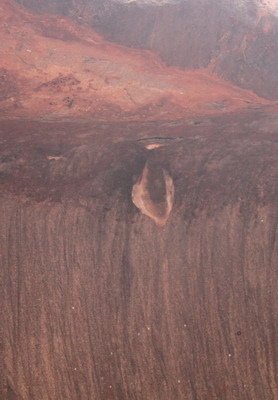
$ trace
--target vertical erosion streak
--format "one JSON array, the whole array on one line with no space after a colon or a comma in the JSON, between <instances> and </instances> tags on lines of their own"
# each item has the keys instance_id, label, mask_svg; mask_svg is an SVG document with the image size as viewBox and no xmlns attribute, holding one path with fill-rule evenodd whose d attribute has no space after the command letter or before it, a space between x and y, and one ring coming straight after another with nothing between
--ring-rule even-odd
<instances>
[{"instance_id":1,"label":"vertical erosion streak","mask_svg":"<svg viewBox=\"0 0 278 400\"><path fill-rule=\"evenodd\" d=\"M142 213L152 219L159 226L164 226L166 223L172 210L174 198L174 185L171 177L166 170L156 167L150 167L147 162L140 177L133 187L132 194L132 200L134 204Z\"/></svg>"}]
</instances>

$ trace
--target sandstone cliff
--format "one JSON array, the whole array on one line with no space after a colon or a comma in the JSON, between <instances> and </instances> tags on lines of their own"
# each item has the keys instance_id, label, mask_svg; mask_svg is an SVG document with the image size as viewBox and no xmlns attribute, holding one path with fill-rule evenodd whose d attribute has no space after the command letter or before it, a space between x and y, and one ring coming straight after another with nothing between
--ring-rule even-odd
<instances>
[{"instance_id":1,"label":"sandstone cliff","mask_svg":"<svg viewBox=\"0 0 278 400\"><path fill-rule=\"evenodd\" d=\"M275 97L275 59L275 16L272 9L254 23L258 11L253 2L232 2L238 7L224 10L213 2L209 11L205 1L188 2L35 1L23 2L41 13L36 15L12 1L0 0L0 294L1 314L0 345L0 400L273 400L277 398L276 328L277 322L277 104L213 75L213 71L244 79L239 85L250 87L264 96ZM121 42L124 37L134 49L110 43L90 28L91 23L108 37ZM168 62L182 66L185 70L167 66L152 52L138 47L156 48ZM210 16L206 36L195 28L200 17L202 28ZM256 46L263 46L265 53L257 66L253 63L258 54ZM236 75L235 53L244 59L240 73ZM182 24L187 14L194 23L190 29ZM224 52L214 51L217 42ZM235 19L228 25L232 10ZM222 23L232 31L223 31Z\"/></svg>"},{"instance_id":2,"label":"sandstone cliff","mask_svg":"<svg viewBox=\"0 0 278 400\"><path fill-rule=\"evenodd\" d=\"M1 178L1 277L4 289L1 293L3 340L2 399L45 400L110 400L226 399L255 400L275 399L275 348L274 329L277 312L275 273L277 267L275 162L277 153L273 143L277 121L266 110L258 114L250 112L188 123L159 123L99 124L91 122L51 123L2 121ZM158 171L149 177L152 201L159 206L162 194L154 180L163 169L171 178L175 189L173 206L165 224L161 226L139 210L132 202L132 189L147 164L150 171ZM162 145L148 151L149 143Z\"/></svg>"}]
</instances>

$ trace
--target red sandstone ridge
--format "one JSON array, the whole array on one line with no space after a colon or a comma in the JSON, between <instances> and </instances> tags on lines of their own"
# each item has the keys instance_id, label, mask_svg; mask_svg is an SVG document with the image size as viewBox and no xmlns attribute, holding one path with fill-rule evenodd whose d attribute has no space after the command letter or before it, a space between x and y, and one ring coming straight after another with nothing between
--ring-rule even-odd
<instances>
[{"instance_id":1,"label":"red sandstone ridge","mask_svg":"<svg viewBox=\"0 0 278 400\"><path fill-rule=\"evenodd\" d=\"M260 98L251 92L238 88L203 70L193 71L183 71L165 66L156 55L148 51L132 49L109 43L89 28L79 26L70 20L45 14L34 15L12 1L2 0L0 7L0 33L1 37L0 54L0 108L2 116L26 117L92 116L98 119L116 120L161 119L182 118L195 115L218 114L256 105L265 105L271 102Z\"/></svg>"}]
</instances>

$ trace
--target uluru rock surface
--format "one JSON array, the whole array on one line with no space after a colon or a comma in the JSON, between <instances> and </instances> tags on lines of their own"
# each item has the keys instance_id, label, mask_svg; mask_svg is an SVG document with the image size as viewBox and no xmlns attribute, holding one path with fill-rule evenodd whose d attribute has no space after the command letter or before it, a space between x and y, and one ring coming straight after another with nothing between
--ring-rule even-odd
<instances>
[{"instance_id":1,"label":"uluru rock surface","mask_svg":"<svg viewBox=\"0 0 278 400\"><path fill-rule=\"evenodd\" d=\"M92 399L101 400L156 400L208 398L254 400L275 398L275 351L274 328L277 312L275 275L277 266L276 170L277 150L273 142L278 121L266 110L198 120L196 124L189 122L134 123L56 122L6 121L1 123L1 215L1 274L4 290L1 294L4 362L1 398L6 399L11 389L15 399L32 400ZM175 188L174 205L164 226L159 226L132 203L132 189L147 163L169 172ZM153 150L146 149L144 143L151 134L169 143Z\"/></svg>"},{"instance_id":2,"label":"uluru rock surface","mask_svg":"<svg viewBox=\"0 0 278 400\"><path fill-rule=\"evenodd\" d=\"M132 26L140 43L129 43L144 48L152 35L156 47L170 28L169 18L176 20L178 10L192 6L192 2L157 5L121 4L109 1L40 1L24 3L41 13L36 15L12 1L1 0L0 5L0 261L1 292L0 400L274 400L277 396L276 330L278 310L277 305L277 103L252 92L260 86L270 98L270 84L259 77L274 66L266 60L254 75L244 67L239 75L259 85L247 91L211 73L221 62L206 66L212 38L207 38L205 49L201 49L204 36L197 42L192 41L192 65L181 65L187 70L166 66L158 56L147 50L129 48L109 42L89 27L73 22L68 16L79 20L82 15L99 30L105 31L109 18L116 17L124 32L133 40ZM223 43L236 50L238 37L245 34L245 28L234 36L227 36ZM158 35L145 30L149 18L154 18ZM227 22L221 11L213 32L221 38L220 21ZM225 55L231 58L225 72L234 71L232 51ZM184 32L178 18L176 27L182 38L178 45L183 42ZM250 49L257 41L248 41L244 51L248 58ZM114 33L112 39L120 41L118 27L111 25ZM188 57L177 52L178 46L172 55L188 61ZM266 25L267 44L274 31ZM142 14L142 29L140 37L138 8ZM277 76L274 71L268 76L273 85ZM98 11L98 25L90 10ZM157 16L164 16L163 29ZM199 21L205 22L203 8ZM191 25L192 38L198 36Z\"/></svg>"}]
</instances>

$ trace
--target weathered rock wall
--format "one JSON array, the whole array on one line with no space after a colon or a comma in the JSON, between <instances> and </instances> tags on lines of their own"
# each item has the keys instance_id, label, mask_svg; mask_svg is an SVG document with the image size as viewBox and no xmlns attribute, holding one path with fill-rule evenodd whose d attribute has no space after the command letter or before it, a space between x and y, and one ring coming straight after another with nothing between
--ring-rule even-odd
<instances>
[{"instance_id":1,"label":"weathered rock wall","mask_svg":"<svg viewBox=\"0 0 278 400\"><path fill-rule=\"evenodd\" d=\"M3 361L1 399L42 400L116 400L223 399L258 400L275 398L275 321L277 310L275 277L277 266L277 214L275 210L276 182L275 168L276 154L272 137L271 116L261 117L254 113L241 121L242 132L237 129L240 118L217 122L218 130L207 121L177 126L173 124L153 128L149 125L115 126L107 140L102 131L110 127L79 127L79 139L75 127L49 124L11 122L3 125L4 132L1 165L0 231L1 245L1 293L2 347ZM135 207L131 199L132 188L147 162L150 169L166 171L173 180L175 191L173 208L164 227L160 227ZM163 135L172 135L172 139L164 139L164 145L151 151L145 149L143 132L155 130ZM129 129L130 137L111 145L112 137L116 141Z\"/></svg>"},{"instance_id":2,"label":"weathered rock wall","mask_svg":"<svg viewBox=\"0 0 278 400\"><path fill-rule=\"evenodd\" d=\"M274 325L276 292L273 279L277 263L277 249L274 245L275 224L271 207L258 208L246 223L237 207L226 207L210 216L203 212L190 223L186 222L179 213L174 214L168 226L162 232L150 219L138 216L133 220L126 209L126 205L114 200L113 208L106 213L92 213L77 205L23 205L10 199L1 200L1 235L7 238L1 249L5 291L3 306L5 373L10 390L19 395L16 399L73 399L119 399L188 399L201 398L250 399L275 398Z\"/></svg>"}]
</instances>

